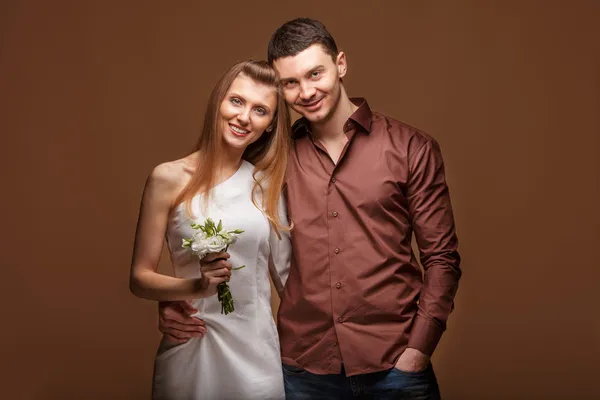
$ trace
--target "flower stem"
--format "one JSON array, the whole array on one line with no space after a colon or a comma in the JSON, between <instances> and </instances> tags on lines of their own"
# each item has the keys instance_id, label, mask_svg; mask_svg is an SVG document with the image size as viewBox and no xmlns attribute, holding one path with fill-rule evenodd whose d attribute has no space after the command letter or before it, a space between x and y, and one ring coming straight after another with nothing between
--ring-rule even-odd
<instances>
[{"instance_id":1,"label":"flower stem","mask_svg":"<svg viewBox=\"0 0 600 400\"><path fill-rule=\"evenodd\" d=\"M221 313L226 315L234 311L234 303L229 287L226 282L222 282L217 286L218 292L218 299L221 304Z\"/></svg>"}]
</instances>

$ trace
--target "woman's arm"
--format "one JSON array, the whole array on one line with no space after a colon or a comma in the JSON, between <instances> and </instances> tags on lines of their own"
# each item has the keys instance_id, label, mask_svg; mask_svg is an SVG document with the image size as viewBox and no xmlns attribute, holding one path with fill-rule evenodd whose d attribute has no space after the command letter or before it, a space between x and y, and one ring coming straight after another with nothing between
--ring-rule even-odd
<instances>
[{"instance_id":1,"label":"woman's arm","mask_svg":"<svg viewBox=\"0 0 600 400\"><path fill-rule=\"evenodd\" d=\"M229 280L230 272L230 264L226 261L220 261L202 267L202 278L190 279L184 279L167 276L157 272L167 226L169 214L173 201L181 189L180 177L182 172L173 163L165 163L156 167L146 181L140 209L135 239L130 275L130 289L133 294L142 298L158 301L167 301L188 300L212 295L216 293L216 285Z\"/></svg>"}]
</instances>

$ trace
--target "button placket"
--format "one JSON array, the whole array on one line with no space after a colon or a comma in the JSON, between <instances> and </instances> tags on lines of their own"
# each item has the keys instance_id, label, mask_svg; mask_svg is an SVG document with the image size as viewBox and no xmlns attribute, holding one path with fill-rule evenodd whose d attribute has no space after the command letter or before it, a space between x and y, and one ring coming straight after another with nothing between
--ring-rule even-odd
<instances>
[{"instance_id":1,"label":"button placket","mask_svg":"<svg viewBox=\"0 0 600 400\"><path fill-rule=\"evenodd\" d=\"M334 256L330 256L330 265L331 271L330 280L330 287L332 291L333 318L334 324L340 324L341 330L344 322L343 313L344 315L344 293L340 290L343 286L338 279L342 278L339 271L340 265L338 264L344 260L338 257L332 258L340 253L341 249L335 245L340 245L343 237L342 227L341 225L342 220L338 211L341 208L339 194L336 185L337 179L334 172L330 176L329 186L327 193L327 203L329 217L327 222L328 226L330 251L333 250ZM340 347L339 342L334 341L332 349L337 355Z\"/></svg>"}]
</instances>

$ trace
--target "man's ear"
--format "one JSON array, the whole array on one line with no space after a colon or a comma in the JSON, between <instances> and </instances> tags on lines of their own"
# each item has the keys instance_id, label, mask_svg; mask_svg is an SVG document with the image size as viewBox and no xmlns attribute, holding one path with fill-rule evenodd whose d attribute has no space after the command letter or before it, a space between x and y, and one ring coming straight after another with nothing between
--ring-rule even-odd
<instances>
[{"instance_id":1,"label":"man's ear","mask_svg":"<svg viewBox=\"0 0 600 400\"><path fill-rule=\"evenodd\" d=\"M339 53L336 58L336 65L338 72L338 76L340 79L344 77L346 75L347 71L347 64L346 57L344 52L339 52Z\"/></svg>"}]
</instances>

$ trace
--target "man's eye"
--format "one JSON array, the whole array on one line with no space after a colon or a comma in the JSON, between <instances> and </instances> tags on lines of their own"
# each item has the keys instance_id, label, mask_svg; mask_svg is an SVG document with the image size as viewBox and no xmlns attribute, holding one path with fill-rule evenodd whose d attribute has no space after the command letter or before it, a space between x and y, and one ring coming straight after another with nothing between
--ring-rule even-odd
<instances>
[{"instance_id":1,"label":"man's eye","mask_svg":"<svg viewBox=\"0 0 600 400\"><path fill-rule=\"evenodd\" d=\"M285 87L290 88L295 86L296 82L294 81L288 81L286 82L285 83Z\"/></svg>"},{"instance_id":2,"label":"man's eye","mask_svg":"<svg viewBox=\"0 0 600 400\"><path fill-rule=\"evenodd\" d=\"M320 75L320 71L315 71L313 72L312 73L312 77L315 78L319 76Z\"/></svg>"}]
</instances>

